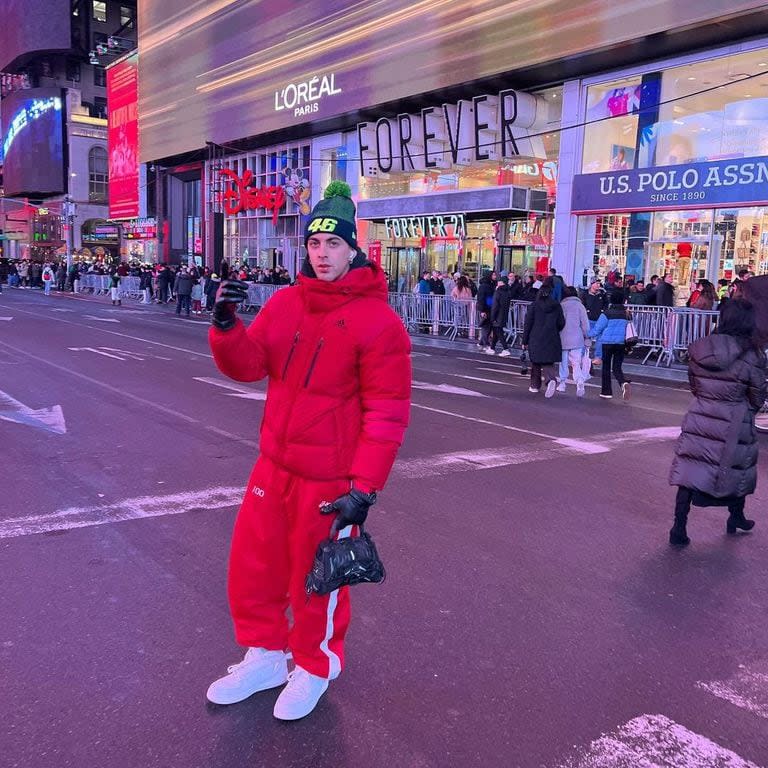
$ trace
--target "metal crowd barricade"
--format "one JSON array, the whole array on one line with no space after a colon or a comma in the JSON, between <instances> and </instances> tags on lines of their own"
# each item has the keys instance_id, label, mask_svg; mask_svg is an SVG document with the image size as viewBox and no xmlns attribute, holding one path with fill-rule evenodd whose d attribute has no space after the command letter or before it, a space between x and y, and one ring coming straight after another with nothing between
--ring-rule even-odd
<instances>
[{"instance_id":1,"label":"metal crowd barricade","mask_svg":"<svg viewBox=\"0 0 768 768\"><path fill-rule=\"evenodd\" d=\"M504 329L506 336L507 342L513 347L517 346L519 339L522 344L522 337L524 329L525 317L531 302L515 300L511 302L508 315L507 325Z\"/></svg>"},{"instance_id":2,"label":"metal crowd barricade","mask_svg":"<svg viewBox=\"0 0 768 768\"><path fill-rule=\"evenodd\" d=\"M668 347L665 351L668 357L667 366L671 364L672 358L686 352L690 344L703 337L711 334L715 329L719 315L718 311L714 310L707 311L694 309L678 308L673 311L671 315L672 322L669 332Z\"/></svg>"},{"instance_id":3,"label":"metal crowd barricade","mask_svg":"<svg viewBox=\"0 0 768 768\"><path fill-rule=\"evenodd\" d=\"M285 286L268 284L251 283L248 287L247 298L243 304L242 309L248 311L252 310L256 311L262 307L272 295Z\"/></svg>"},{"instance_id":4,"label":"metal crowd barricade","mask_svg":"<svg viewBox=\"0 0 768 768\"><path fill-rule=\"evenodd\" d=\"M132 298L137 299L143 297L143 292L140 288L141 278L136 276L122 277L118 289L118 296L121 298ZM108 291L109 286L108 284L107 289Z\"/></svg>"},{"instance_id":5,"label":"metal crowd barricade","mask_svg":"<svg viewBox=\"0 0 768 768\"><path fill-rule=\"evenodd\" d=\"M641 364L646 364L653 354L658 354L657 366L663 357L667 338L669 322L669 316L672 311L670 307L664 307L641 305L629 305L628 308L639 340L637 347L649 348Z\"/></svg>"}]
</instances>

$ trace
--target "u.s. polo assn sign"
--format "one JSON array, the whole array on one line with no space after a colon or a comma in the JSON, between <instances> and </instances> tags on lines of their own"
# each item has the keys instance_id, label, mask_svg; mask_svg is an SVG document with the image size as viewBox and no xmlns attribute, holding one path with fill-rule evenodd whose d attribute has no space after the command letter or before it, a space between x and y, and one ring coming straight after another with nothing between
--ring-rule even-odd
<instances>
[{"instance_id":1,"label":"u.s. polo assn sign","mask_svg":"<svg viewBox=\"0 0 768 768\"><path fill-rule=\"evenodd\" d=\"M765 204L768 199L768 156L741 158L602 173L583 174L573 177L572 213L592 213L694 208L725 205Z\"/></svg>"}]
</instances>

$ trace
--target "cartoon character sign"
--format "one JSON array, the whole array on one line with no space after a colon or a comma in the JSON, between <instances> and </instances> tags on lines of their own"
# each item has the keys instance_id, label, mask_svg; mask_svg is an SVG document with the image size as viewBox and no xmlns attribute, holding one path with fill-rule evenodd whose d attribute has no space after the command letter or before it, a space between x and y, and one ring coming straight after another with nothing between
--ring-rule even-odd
<instances>
[{"instance_id":1,"label":"cartoon character sign","mask_svg":"<svg viewBox=\"0 0 768 768\"><path fill-rule=\"evenodd\" d=\"M300 168L293 169L290 167L285 167L282 172L285 179L284 188L287 197L291 199L299 209L302 215L308 215L311 211L311 207L308 201L311 194L310 183L308 179L304 177L303 172Z\"/></svg>"}]
</instances>

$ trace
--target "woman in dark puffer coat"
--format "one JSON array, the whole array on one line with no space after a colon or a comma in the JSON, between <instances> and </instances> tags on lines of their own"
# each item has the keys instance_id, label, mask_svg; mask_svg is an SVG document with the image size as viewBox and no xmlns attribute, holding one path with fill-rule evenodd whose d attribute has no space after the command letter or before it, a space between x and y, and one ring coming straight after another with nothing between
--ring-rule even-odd
<instances>
[{"instance_id":1,"label":"woman in dark puffer coat","mask_svg":"<svg viewBox=\"0 0 768 768\"><path fill-rule=\"evenodd\" d=\"M716 333L698 340L689 347L689 382L695 400L684 418L671 469L669 483L678 486L674 525L670 532L670 544L683 547L690 543L685 529L690 506L727 506L730 514L727 523L727 533L735 533L737 529L750 530L755 522L744 517L745 498L756 488L758 448L753 417L766 399L766 355L755 343L755 313L751 302L733 298L724 305Z\"/></svg>"},{"instance_id":2,"label":"woman in dark puffer coat","mask_svg":"<svg viewBox=\"0 0 768 768\"><path fill-rule=\"evenodd\" d=\"M543 374L547 385L545 397L550 398L555 394L557 379L555 364L560 362L562 355L560 332L565 326L565 319L562 308L552 297L552 279L548 278L539 290L535 300L528 309L526 314L522 339L523 349L527 349L531 363L531 384L528 390L532 393L538 393L541 387Z\"/></svg>"}]
</instances>

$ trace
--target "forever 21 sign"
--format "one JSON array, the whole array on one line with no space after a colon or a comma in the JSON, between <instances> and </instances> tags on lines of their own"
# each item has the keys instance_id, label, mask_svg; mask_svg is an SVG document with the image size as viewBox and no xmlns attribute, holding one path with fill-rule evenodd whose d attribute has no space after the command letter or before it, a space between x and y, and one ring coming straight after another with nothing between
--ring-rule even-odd
<instances>
[{"instance_id":1,"label":"forever 21 sign","mask_svg":"<svg viewBox=\"0 0 768 768\"><path fill-rule=\"evenodd\" d=\"M426 107L417 114L401 114L394 118L381 118L374 123L361 123L357 125L360 147L361 171L364 176L376 176L393 172L421 171L432 168L448 168L454 165L469 165L474 162L520 156L545 158L543 140L535 133L546 126L547 104L541 97L509 89L500 92L497 96L481 95L453 104L444 104L440 107Z\"/></svg>"}]
</instances>

